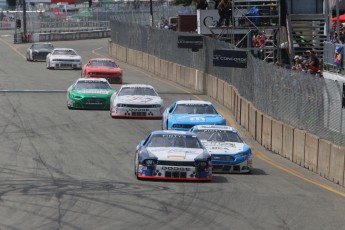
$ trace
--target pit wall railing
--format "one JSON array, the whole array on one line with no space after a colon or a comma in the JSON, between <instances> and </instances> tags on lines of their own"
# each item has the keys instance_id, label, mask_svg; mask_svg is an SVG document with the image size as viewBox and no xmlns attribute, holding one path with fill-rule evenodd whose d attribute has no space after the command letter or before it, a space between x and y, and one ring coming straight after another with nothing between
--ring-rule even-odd
<instances>
[{"instance_id":1,"label":"pit wall railing","mask_svg":"<svg viewBox=\"0 0 345 230\"><path fill-rule=\"evenodd\" d=\"M345 185L344 176L345 154L342 127L337 127L336 123L342 115L342 110L337 109L341 104L341 84L336 82L310 75L279 68L249 56L247 69L214 67L212 63L213 49L232 48L229 44L206 37L204 39L204 47L197 52L177 48L177 37L180 33L132 24L124 24L118 21L111 21L111 41L109 41L109 51L111 56L119 60L151 72L161 78L171 81L209 96L225 106L234 116L239 124L244 127L255 140L267 149L342 186Z\"/></svg>"}]
</instances>

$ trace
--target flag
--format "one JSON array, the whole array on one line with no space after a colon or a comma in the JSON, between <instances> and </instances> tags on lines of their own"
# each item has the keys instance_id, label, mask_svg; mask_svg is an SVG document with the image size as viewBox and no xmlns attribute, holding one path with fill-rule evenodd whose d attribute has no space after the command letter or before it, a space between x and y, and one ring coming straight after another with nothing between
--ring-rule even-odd
<instances>
[{"instance_id":1,"label":"flag","mask_svg":"<svg viewBox=\"0 0 345 230\"><path fill-rule=\"evenodd\" d=\"M340 68L342 66L343 58L343 46L336 46L334 56L334 62L337 68Z\"/></svg>"}]
</instances>

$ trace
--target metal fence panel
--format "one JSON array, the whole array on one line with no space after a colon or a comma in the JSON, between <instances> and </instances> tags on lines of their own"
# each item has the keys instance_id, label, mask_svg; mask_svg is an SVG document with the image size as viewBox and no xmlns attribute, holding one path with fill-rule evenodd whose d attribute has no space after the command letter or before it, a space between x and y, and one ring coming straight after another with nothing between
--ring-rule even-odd
<instances>
[{"instance_id":1,"label":"metal fence panel","mask_svg":"<svg viewBox=\"0 0 345 230\"><path fill-rule=\"evenodd\" d=\"M142 51L156 56L163 59L200 70L213 75L235 86L239 91L241 95L254 104L256 108L276 119L300 129L306 130L322 138L330 141L336 144L344 146L345 142L344 133L345 129L342 105L342 83L318 77L308 74L300 72L296 72L281 68L256 58L249 54L248 61L248 65L246 69L219 67L213 66L213 50L225 48L236 48L229 44L209 37L205 37L204 42L204 48L199 50L199 52L191 52L191 50L177 48L177 39L179 35L185 35L187 34L168 30L153 28L137 24L124 22L117 20L112 20L110 24L111 30L111 38L114 43L133 49Z\"/></svg>"}]
</instances>

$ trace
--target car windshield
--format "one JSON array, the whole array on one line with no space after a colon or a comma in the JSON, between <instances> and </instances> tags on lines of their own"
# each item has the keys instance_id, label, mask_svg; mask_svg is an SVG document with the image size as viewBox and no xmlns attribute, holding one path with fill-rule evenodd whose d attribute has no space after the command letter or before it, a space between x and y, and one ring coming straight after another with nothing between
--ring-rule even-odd
<instances>
[{"instance_id":1,"label":"car windshield","mask_svg":"<svg viewBox=\"0 0 345 230\"><path fill-rule=\"evenodd\" d=\"M144 95L153 96L157 96L157 94L152 88L136 87L125 87L124 89L123 87L119 93L119 96L132 95Z\"/></svg>"},{"instance_id":2,"label":"car windshield","mask_svg":"<svg viewBox=\"0 0 345 230\"><path fill-rule=\"evenodd\" d=\"M110 85L106 82L100 81L78 81L74 88L75 90L90 89L107 89L105 90L111 89Z\"/></svg>"},{"instance_id":3,"label":"car windshield","mask_svg":"<svg viewBox=\"0 0 345 230\"><path fill-rule=\"evenodd\" d=\"M34 44L32 47L32 49L46 49L50 50L54 49L54 46L51 44Z\"/></svg>"},{"instance_id":4,"label":"car windshield","mask_svg":"<svg viewBox=\"0 0 345 230\"><path fill-rule=\"evenodd\" d=\"M90 66L103 66L114 67L118 67L115 62L108 60L94 60L90 62L89 65Z\"/></svg>"},{"instance_id":5,"label":"car windshield","mask_svg":"<svg viewBox=\"0 0 345 230\"><path fill-rule=\"evenodd\" d=\"M77 55L75 51L73 50L54 50L52 54L55 55Z\"/></svg>"},{"instance_id":6,"label":"car windshield","mask_svg":"<svg viewBox=\"0 0 345 230\"><path fill-rule=\"evenodd\" d=\"M178 104L176 107L176 108L173 113L174 114L218 114L217 112L212 105L208 104Z\"/></svg>"},{"instance_id":7,"label":"car windshield","mask_svg":"<svg viewBox=\"0 0 345 230\"><path fill-rule=\"evenodd\" d=\"M148 144L147 143L147 147L169 147L188 148L196 148L198 149L203 148L202 145L196 136L186 135L166 134L159 134L152 136Z\"/></svg>"},{"instance_id":8,"label":"car windshield","mask_svg":"<svg viewBox=\"0 0 345 230\"><path fill-rule=\"evenodd\" d=\"M201 140L208 141L227 142L236 142L241 143L243 142L237 133L227 130L197 130L193 132L198 136L198 138Z\"/></svg>"}]
</instances>

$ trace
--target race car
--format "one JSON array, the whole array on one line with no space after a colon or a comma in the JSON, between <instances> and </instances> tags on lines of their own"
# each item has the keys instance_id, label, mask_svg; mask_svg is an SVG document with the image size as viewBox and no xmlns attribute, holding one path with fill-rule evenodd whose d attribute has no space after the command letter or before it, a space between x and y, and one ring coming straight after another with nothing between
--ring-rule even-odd
<instances>
[{"instance_id":1,"label":"race car","mask_svg":"<svg viewBox=\"0 0 345 230\"><path fill-rule=\"evenodd\" d=\"M194 133L184 131L158 130L159 131L154 131L144 140L142 140L136 149L134 167L134 172L138 179L188 180L199 181L212 181L212 168L211 157L198 138Z\"/></svg>"},{"instance_id":2,"label":"race car","mask_svg":"<svg viewBox=\"0 0 345 230\"><path fill-rule=\"evenodd\" d=\"M56 48L52 50L52 52L47 55L46 60L46 68L49 69L82 69L82 60L81 56L77 54L77 53L74 49L68 48Z\"/></svg>"},{"instance_id":3,"label":"race car","mask_svg":"<svg viewBox=\"0 0 345 230\"><path fill-rule=\"evenodd\" d=\"M218 173L250 173L252 170L252 153L251 149L248 145L244 143L237 130L232 127L228 126L214 125L198 125L193 127L190 131L195 133L199 138L204 146L211 155L213 170L212 168L213 172Z\"/></svg>"},{"instance_id":4,"label":"race car","mask_svg":"<svg viewBox=\"0 0 345 230\"><path fill-rule=\"evenodd\" d=\"M67 91L67 107L70 109L109 109L110 103L110 99L112 95L115 91L111 86L106 79L102 78L79 78L76 82L69 87Z\"/></svg>"},{"instance_id":5,"label":"race car","mask_svg":"<svg viewBox=\"0 0 345 230\"><path fill-rule=\"evenodd\" d=\"M51 43L47 42L44 42L40 43L34 43L27 49L26 54L26 60L29 61L45 61L47 56L54 48L54 47Z\"/></svg>"},{"instance_id":6,"label":"race car","mask_svg":"<svg viewBox=\"0 0 345 230\"><path fill-rule=\"evenodd\" d=\"M81 73L81 77L103 78L107 79L109 83L117 83L122 84L123 79L122 78L123 72L122 70L116 63L113 59L103 58L91 58L83 67Z\"/></svg>"},{"instance_id":7,"label":"race car","mask_svg":"<svg viewBox=\"0 0 345 230\"><path fill-rule=\"evenodd\" d=\"M163 114L162 125L162 129L167 130L167 129L180 130L187 131L196 125L202 124L207 125L226 125L226 119L220 114L217 111L211 102L207 101L197 100L180 100L173 103L170 107L165 110Z\"/></svg>"},{"instance_id":8,"label":"race car","mask_svg":"<svg viewBox=\"0 0 345 230\"><path fill-rule=\"evenodd\" d=\"M164 108L163 105L163 101L155 90L153 86L144 84L125 84L127 85L122 85L118 92L111 97L110 116L114 118L144 118L161 119Z\"/></svg>"}]
</instances>

